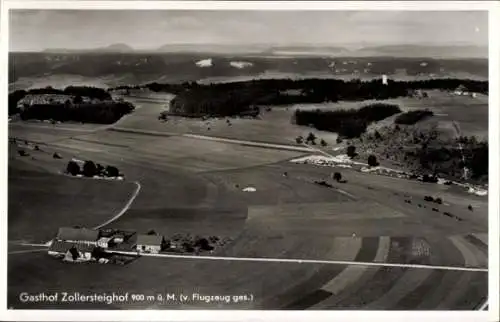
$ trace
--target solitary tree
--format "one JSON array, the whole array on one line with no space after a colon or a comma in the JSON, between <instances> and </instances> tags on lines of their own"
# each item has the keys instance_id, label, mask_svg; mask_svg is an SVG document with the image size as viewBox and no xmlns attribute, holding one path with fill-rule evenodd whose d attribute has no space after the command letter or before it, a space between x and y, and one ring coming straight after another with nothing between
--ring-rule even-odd
<instances>
[{"instance_id":1,"label":"solitary tree","mask_svg":"<svg viewBox=\"0 0 500 322\"><path fill-rule=\"evenodd\" d=\"M97 169L97 173L100 175L102 175L103 174L105 169L101 164L97 163L96 165Z\"/></svg>"},{"instance_id":2,"label":"solitary tree","mask_svg":"<svg viewBox=\"0 0 500 322\"><path fill-rule=\"evenodd\" d=\"M314 145L316 142L315 143L316 138L315 134L311 132L310 132L307 137L306 140L306 142L312 142L310 143Z\"/></svg>"},{"instance_id":3,"label":"solitary tree","mask_svg":"<svg viewBox=\"0 0 500 322\"><path fill-rule=\"evenodd\" d=\"M74 161L69 161L67 165L67 170L66 168L67 173L68 173L74 176L80 173L81 171L80 166Z\"/></svg>"},{"instance_id":4,"label":"solitary tree","mask_svg":"<svg viewBox=\"0 0 500 322\"><path fill-rule=\"evenodd\" d=\"M369 155L368 160L368 164L370 167L374 167L379 165L379 164L376 157L373 155Z\"/></svg>"},{"instance_id":5,"label":"solitary tree","mask_svg":"<svg viewBox=\"0 0 500 322\"><path fill-rule=\"evenodd\" d=\"M85 161L84 165L83 166L83 175L87 177L92 177L96 175L97 173L97 168L94 162L92 161Z\"/></svg>"},{"instance_id":6,"label":"solitary tree","mask_svg":"<svg viewBox=\"0 0 500 322\"><path fill-rule=\"evenodd\" d=\"M70 248L69 251L71 255L73 260L76 261L79 257L79 253L75 246L74 246Z\"/></svg>"},{"instance_id":7,"label":"solitary tree","mask_svg":"<svg viewBox=\"0 0 500 322\"><path fill-rule=\"evenodd\" d=\"M356 150L355 146L351 145L347 147L347 154L350 158L354 158L352 157L356 156Z\"/></svg>"},{"instance_id":8,"label":"solitary tree","mask_svg":"<svg viewBox=\"0 0 500 322\"><path fill-rule=\"evenodd\" d=\"M295 137L297 138L295 139L297 144L302 144L303 142L303 137L301 136L297 136L299 137Z\"/></svg>"},{"instance_id":9,"label":"solitary tree","mask_svg":"<svg viewBox=\"0 0 500 322\"><path fill-rule=\"evenodd\" d=\"M119 171L117 167L111 166L107 166L106 168L106 172L109 177L115 177L119 176Z\"/></svg>"},{"instance_id":10,"label":"solitary tree","mask_svg":"<svg viewBox=\"0 0 500 322\"><path fill-rule=\"evenodd\" d=\"M195 241L195 247L199 247L202 250L204 250L208 251L213 250L213 248L210 244L208 240L205 238L200 238Z\"/></svg>"},{"instance_id":11,"label":"solitary tree","mask_svg":"<svg viewBox=\"0 0 500 322\"><path fill-rule=\"evenodd\" d=\"M327 146L327 142L323 139L322 138L320 142L321 146L326 147Z\"/></svg>"},{"instance_id":12,"label":"solitary tree","mask_svg":"<svg viewBox=\"0 0 500 322\"><path fill-rule=\"evenodd\" d=\"M340 182L342 178L342 176L340 172L335 172L333 176L333 179L338 182Z\"/></svg>"},{"instance_id":13,"label":"solitary tree","mask_svg":"<svg viewBox=\"0 0 500 322\"><path fill-rule=\"evenodd\" d=\"M73 103L76 104L81 104L83 101L82 97L80 95L76 95L73 100Z\"/></svg>"}]
</instances>

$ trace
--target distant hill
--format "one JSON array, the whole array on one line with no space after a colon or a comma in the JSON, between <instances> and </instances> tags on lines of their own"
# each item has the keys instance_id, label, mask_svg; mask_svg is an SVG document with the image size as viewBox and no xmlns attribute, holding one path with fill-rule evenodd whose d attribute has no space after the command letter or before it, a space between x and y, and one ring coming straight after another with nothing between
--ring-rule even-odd
<instances>
[{"instance_id":1,"label":"distant hill","mask_svg":"<svg viewBox=\"0 0 500 322\"><path fill-rule=\"evenodd\" d=\"M239 55L246 54L269 56L277 56L300 57L308 56L313 57L321 56L324 57L374 57L385 56L415 58L415 57L436 58L488 58L488 50L487 46L458 45L414 45L410 44L394 45L385 45L381 46L373 45L354 48L349 48L340 46L303 44L284 46L275 46L268 44L252 44L248 45L220 44L169 44L163 45L157 48L147 49L135 49L126 44L120 43L92 49L46 49L43 53L57 53L61 54L74 53L88 53L92 52L101 53L186 53L209 54Z\"/></svg>"},{"instance_id":2,"label":"distant hill","mask_svg":"<svg viewBox=\"0 0 500 322\"><path fill-rule=\"evenodd\" d=\"M294 46L275 46L271 47L264 51L264 54L276 55L293 56L305 56L309 55L316 56L324 56L341 55L346 54L350 51L344 47L332 46L328 46L296 45Z\"/></svg>"},{"instance_id":3,"label":"distant hill","mask_svg":"<svg viewBox=\"0 0 500 322\"><path fill-rule=\"evenodd\" d=\"M47 53L55 53L59 54L72 53L87 53L91 52L104 53L130 53L135 52L133 48L125 44L121 43L116 43L118 44L113 44L108 46L95 48L85 49L72 49L50 48L46 49L42 52Z\"/></svg>"},{"instance_id":4,"label":"distant hill","mask_svg":"<svg viewBox=\"0 0 500 322\"><path fill-rule=\"evenodd\" d=\"M131 47L125 44L121 43L116 43L118 44L113 44L109 46L98 48L94 51L101 52L110 52L117 53L130 52L134 52L134 49Z\"/></svg>"},{"instance_id":5,"label":"distant hill","mask_svg":"<svg viewBox=\"0 0 500 322\"><path fill-rule=\"evenodd\" d=\"M488 49L485 45L484 47L467 45L444 45L440 46L434 45L386 45L384 46L372 46L359 49L352 52L352 56L383 56L406 57L420 57L443 58L488 58Z\"/></svg>"},{"instance_id":6,"label":"distant hill","mask_svg":"<svg viewBox=\"0 0 500 322\"><path fill-rule=\"evenodd\" d=\"M168 44L161 46L153 51L160 53L194 53L217 54L242 54L259 53L268 48L260 45L235 45L213 44Z\"/></svg>"}]
</instances>

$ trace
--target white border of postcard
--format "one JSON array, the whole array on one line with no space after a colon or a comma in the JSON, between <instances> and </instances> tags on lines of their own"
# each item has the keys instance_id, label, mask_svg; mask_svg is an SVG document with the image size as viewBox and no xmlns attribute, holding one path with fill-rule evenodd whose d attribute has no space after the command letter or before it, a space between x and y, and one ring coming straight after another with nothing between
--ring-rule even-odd
<instances>
[{"instance_id":1,"label":"white border of postcard","mask_svg":"<svg viewBox=\"0 0 500 322\"><path fill-rule=\"evenodd\" d=\"M245 320L258 321L262 320L271 321L285 320L290 321L404 321L499 321L499 204L498 175L499 139L499 68L500 3L496 1L345 1L182 1L69 1L62 0L50 1L4 0L1 6L1 43L0 60L1 76L0 96L2 100L2 106L7 106L8 89L8 9L118 9L141 10L149 9L216 10L402 10L421 11L440 10L445 11L460 10L464 11L477 10L489 11L489 139L490 154L489 171L489 306L488 311L323 311L200 311L178 310L174 311L152 310L141 311L131 310L120 311L92 310L75 311L61 310L7 310L7 244L6 240L7 230L7 140L2 140L1 178L5 178L1 199L2 213L0 227L1 244L0 251L0 320L7 321L143 321L234 321ZM2 137L7 138L8 124L5 117L2 128Z\"/></svg>"}]
</instances>

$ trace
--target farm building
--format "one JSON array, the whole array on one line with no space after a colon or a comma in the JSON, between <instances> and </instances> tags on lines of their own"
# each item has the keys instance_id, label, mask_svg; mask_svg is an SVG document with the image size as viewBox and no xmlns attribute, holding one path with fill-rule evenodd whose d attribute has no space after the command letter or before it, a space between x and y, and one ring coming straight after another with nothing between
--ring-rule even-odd
<instances>
[{"instance_id":1,"label":"farm building","mask_svg":"<svg viewBox=\"0 0 500 322\"><path fill-rule=\"evenodd\" d=\"M124 242L124 237L125 239L124 235L120 234L116 234L118 235L113 236L113 239L115 243L120 243Z\"/></svg>"},{"instance_id":2,"label":"farm building","mask_svg":"<svg viewBox=\"0 0 500 322\"><path fill-rule=\"evenodd\" d=\"M164 240L163 236L159 235L147 235L141 234L137 236L136 246L136 250L139 252L154 253L159 253L162 249L164 244Z\"/></svg>"},{"instance_id":3,"label":"farm building","mask_svg":"<svg viewBox=\"0 0 500 322\"><path fill-rule=\"evenodd\" d=\"M56 240L61 241L72 243L81 244L92 245L96 246L98 242L99 236L99 231L91 229L83 228L79 228L63 227L59 229Z\"/></svg>"},{"instance_id":4,"label":"farm building","mask_svg":"<svg viewBox=\"0 0 500 322\"><path fill-rule=\"evenodd\" d=\"M464 85L460 85L455 89L454 94L457 95L469 95L468 90Z\"/></svg>"},{"instance_id":5,"label":"farm building","mask_svg":"<svg viewBox=\"0 0 500 322\"><path fill-rule=\"evenodd\" d=\"M102 248L107 248L115 246L117 244L123 243L124 241L124 236L121 234L115 234L117 235L107 236L108 237L101 236L97 242L97 245Z\"/></svg>"},{"instance_id":6,"label":"farm building","mask_svg":"<svg viewBox=\"0 0 500 322\"><path fill-rule=\"evenodd\" d=\"M97 245L102 248L108 248L110 244L113 240L113 238L109 237L102 237L97 241Z\"/></svg>"},{"instance_id":7,"label":"farm building","mask_svg":"<svg viewBox=\"0 0 500 322\"><path fill-rule=\"evenodd\" d=\"M84 261L88 261L92 260L92 254L96 247L93 245L74 243L58 240L54 240L48 250L48 254L57 257L63 257L65 261L78 262Z\"/></svg>"}]
</instances>

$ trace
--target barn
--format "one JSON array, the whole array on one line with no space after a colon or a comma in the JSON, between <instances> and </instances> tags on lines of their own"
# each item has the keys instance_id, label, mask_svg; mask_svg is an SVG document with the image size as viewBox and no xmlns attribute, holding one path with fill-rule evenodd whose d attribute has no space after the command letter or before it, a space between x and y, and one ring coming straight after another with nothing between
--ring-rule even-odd
<instances>
[{"instance_id":1,"label":"barn","mask_svg":"<svg viewBox=\"0 0 500 322\"><path fill-rule=\"evenodd\" d=\"M159 253L162 249L165 241L163 236L159 235L149 235L141 234L137 236L136 246L136 250L139 252L148 253Z\"/></svg>"},{"instance_id":2,"label":"barn","mask_svg":"<svg viewBox=\"0 0 500 322\"><path fill-rule=\"evenodd\" d=\"M92 245L96 246L98 242L99 236L99 231L91 229L83 228L79 228L63 227L59 229L56 240L61 241L65 241L65 242L81 244Z\"/></svg>"}]
</instances>

